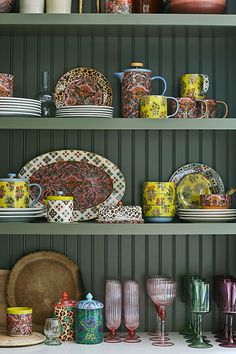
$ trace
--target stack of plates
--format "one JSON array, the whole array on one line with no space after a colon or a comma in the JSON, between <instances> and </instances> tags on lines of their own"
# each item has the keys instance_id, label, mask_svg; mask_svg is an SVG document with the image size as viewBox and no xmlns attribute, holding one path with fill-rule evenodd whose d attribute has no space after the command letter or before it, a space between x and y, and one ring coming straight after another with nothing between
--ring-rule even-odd
<instances>
[{"instance_id":1,"label":"stack of plates","mask_svg":"<svg viewBox=\"0 0 236 354\"><path fill-rule=\"evenodd\" d=\"M25 116L34 117L41 117L41 102L37 100L31 99L22 98L10 97L0 97L0 116L22 116L27 117Z\"/></svg>"},{"instance_id":2,"label":"stack of plates","mask_svg":"<svg viewBox=\"0 0 236 354\"><path fill-rule=\"evenodd\" d=\"M111 118L113 118L113 107L109 106L93 105L80 105L78 106L66 106L60 107L56 109L56 117L72 117L70 118L76 117L74 118L84 117Z\"/></svg>"},{"instance_id":3,"label":"stack of plates","mask_svg":"<svg viewBox=\"0 0 236 354\"><path fill-rule=\"evenodd\" d=\"M0 208L0 222L26 222L37 221L37 219L41 218L46 216L46 209L45 207L42 207L38 208Z\"/></svg>"},{"instance_id":4,"label":"stack of plates","mask_svg":"<svg viewBox=\"0 0 236 354\"><path fill-rule=\"evenodd\" d=\"M223 222L232 221L236 220L236 209L179 209L178 212L178 217L182 220L190 222Z\"/></svg>"}]
</instances>

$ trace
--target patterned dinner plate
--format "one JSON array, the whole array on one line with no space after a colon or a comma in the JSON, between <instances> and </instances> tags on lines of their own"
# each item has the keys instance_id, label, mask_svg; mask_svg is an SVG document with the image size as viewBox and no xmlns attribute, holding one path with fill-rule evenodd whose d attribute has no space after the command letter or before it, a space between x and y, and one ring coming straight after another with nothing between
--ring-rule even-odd
<instances>
[{"instance_id":1,"label":"patterned dinner plate","mask_svg":"<svg viewBox=\"0 0 236 354\"><path fill-rule=\"evenodd\" d=\"M85 105L95 105L112 106L112 101L113 95L111 86L107 79L99 72L93 69L85 67L79 67L81 68L76 68L69 71L62 76L57 83L55 89L55 101L56 107L68 106Z\"/></svg>"},{"instance_id":2,"label":"patterned dinner plate","mask_svg":"<svg viewBox=\"0 0 236 354\"><path fill-rule=\"evenodd\" d=\"M176 191L177 199L176 197L177 207L185 209L188 208L200 208L200 194L224 194L225 190L224 185L220 176L215 170L208 166L203 164L197 163L191 163L180 168L172 175L169 181L175 182L176 186Z\"/></svg>"},{"instance_id":3,"label":"patterned dinner plate","mask_svg":"<svg viewBox=\"0 0 236 354\"><path fill-rule=\"evenodd\" d=\"M60 150L46 153L37 157L26 164L19 173L19 177L30 179L30 183L37 183L42 186L43 192L40 201L40 206L48 195L55 195L59 190L63 191L65 195L72 195L74 198L74 221L80 221L93 219L98 216L98 207L102 205L116 205L122 198L125 192L125 180L123 174L116 165L107 159L94 153L80 150Z\"/></svg>"}]
</instances>

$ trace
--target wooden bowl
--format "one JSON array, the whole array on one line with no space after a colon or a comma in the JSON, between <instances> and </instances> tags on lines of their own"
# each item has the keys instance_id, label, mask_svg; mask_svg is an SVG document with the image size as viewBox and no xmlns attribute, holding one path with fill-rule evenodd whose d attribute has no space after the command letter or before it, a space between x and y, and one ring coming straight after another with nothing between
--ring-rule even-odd
<instances>
[{"instance_id":1,"label":"wooden bowl","mask_svg":"<svg viewBox=\"0 0 236 354\"><path fill-rule=\"evenodd\" d=\"M208 14L216 14L225 13L227 5L225 0L195 0L197 1L189 0L170 0L170 4L171 12L174 13L187 13Z\"/></svg>"},{"instance_id":2,"label":"wooden bowl","mask_svg":"<svg viewBox=\"0 0 236 354\"><path fill-rule=\"evenodd\" d=\"M16 0L0 0L0 13L4 13L11 12L13 8L15 1Z\"/></svg>"}]
</instances>

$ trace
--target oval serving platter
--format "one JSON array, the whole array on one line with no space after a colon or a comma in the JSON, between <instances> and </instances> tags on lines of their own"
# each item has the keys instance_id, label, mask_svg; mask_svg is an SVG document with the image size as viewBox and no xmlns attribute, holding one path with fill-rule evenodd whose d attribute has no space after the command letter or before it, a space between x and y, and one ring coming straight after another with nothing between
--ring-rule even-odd
<instances>
[{"instance_id":1,"label":"oval serving platter","mask_svg":"<svg viewBox=\"0 0 236 354\"><path fill-rule=\"evenodd\" d=\"M74 221L81 221L95 219L98 215L98 207L104 205L116 205L122 199L125 192L125 180L123 174L116 165L107 159L94 153L80 150L60 150L46 153L35 158L26 164L19 173L19 177L28 178L31 183L37 183L42 186L43 192L40 201L40 206L48 195L55 195L59 190L63 191L65 195L72 195L74 198L74 211L73 213Z\"/></svg>"}]
</instances>

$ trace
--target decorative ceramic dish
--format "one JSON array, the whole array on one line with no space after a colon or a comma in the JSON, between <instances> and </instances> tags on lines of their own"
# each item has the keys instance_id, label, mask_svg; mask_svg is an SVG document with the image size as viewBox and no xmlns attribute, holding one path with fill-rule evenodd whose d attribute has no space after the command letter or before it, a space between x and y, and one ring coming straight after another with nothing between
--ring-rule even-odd
<instances>
[{"instance_id":1,"label":"decorative ceramic dish","mask_svg":"<svg viewBox=\"0 0 236 354\"><path fill-rule=\"evenodd\" d=\"M223 195L219 195L213 194L215 195L200 195L200 203L202 208L207 209L227 209L231 208L232 204L232 195L226 195L228 194Z\"/></svg>"},{"instance_id":2,"label":"decorative ceramic dish","mask_svg":"<svg viewBox=\"0 0 236 354\"><path fill-rule=\"evenodd\" d=\"M103 206L99 208L98 218L97 221L101 223L101 222L106 223L138 223L143 222L142 215L142 208L139 206L124 206L121 205L117 206Z\"/></svg>"},{"instance_id":3,"label":"decorative ceramic dish","mask_svg":"<svg viewBox=\"0 0 236 354\"><path fill-rule=\"evenodd\" d=\"M65 195L74 196L74 210L73 215L74 221L80 221L93 219L97 217L98 213L98 207L104 205L116 205L122 198L125 192L125 182L123 174L115 164L103 157L94 153L80 150L61 150L57 151L53 151L37 157L25 165L20 171L19 176L30 179L31 183L39 183L43 189L43 192L40 200L41 204L48 195L56 195L57 191L63 191Z\"/></svg>"},{"instance_id":4,"label":"decorative ceramic dish","mask_svg":"<svg viewBox=\"0 0 236 354\"><path fill-rule=\"evenodd\" d=\"M66 106L85 105L99 105L112 106L112 100L113 96L112 92L112 88L110 84L103 74L93 69L85 67L79 67L81 68L76 68L69 71L62 76L57 83L55 89L55 101L56 107Z\"/></svg>"},{"instance_id":5,"label":"decorative ceramic dish","mask_svg":"<svg viewBox=\"0 0 236 354\"><path fill-rule=\"evenodd\" d=\"M203 164L197 163L191 163L180 168L171 176L170 181L175 182L176 186L177 200L177 206L181 208L200 208L200 194L224 194L225 190L224 185L219 174L215 170L208 166ZM194 178L193 176L197 174Z\"/></svg>"},{"instance_id":6,"label":"decorative ceramic dish","mask_svg":"<svg viewBox=\"0 0 236 354\"><path fill-rule=\"evenodd\" d=\"M200 14L200 13L204 14L219 13L225 13L227 5L226 4L226 0L174 0L170 0L170 7L172 12L177 13L193 13Z\"/></svg>"}]
</instances>

